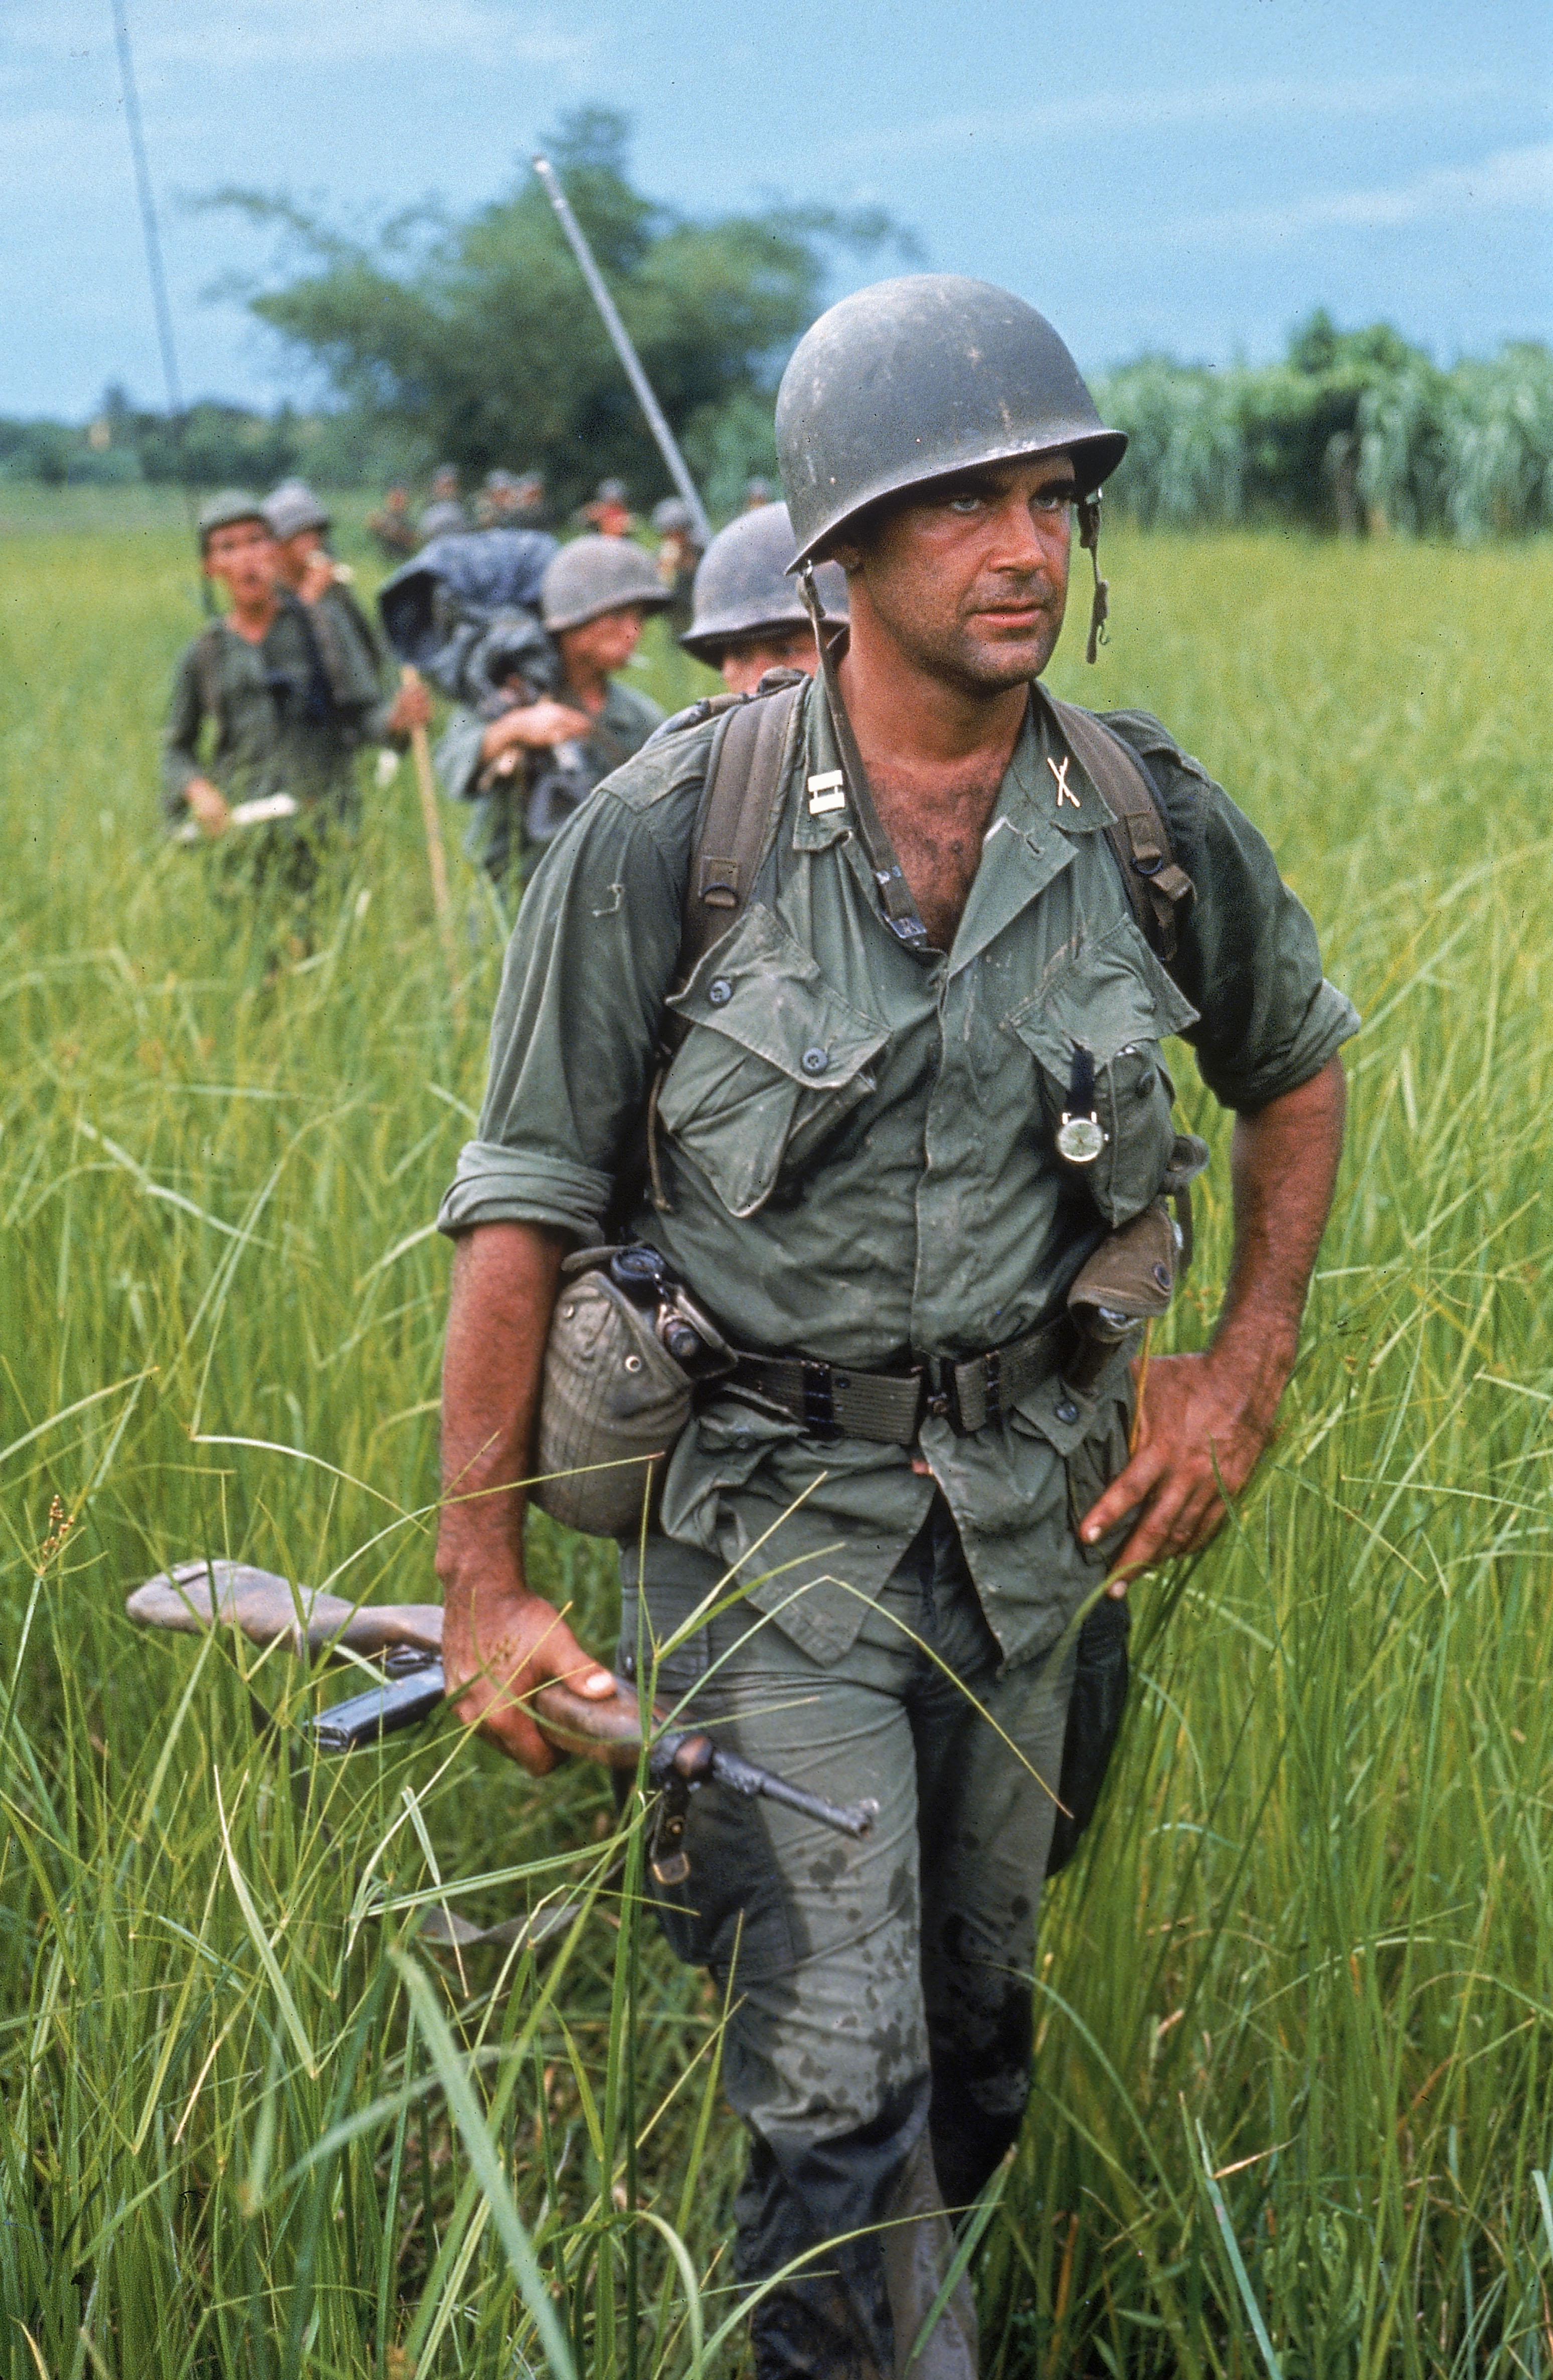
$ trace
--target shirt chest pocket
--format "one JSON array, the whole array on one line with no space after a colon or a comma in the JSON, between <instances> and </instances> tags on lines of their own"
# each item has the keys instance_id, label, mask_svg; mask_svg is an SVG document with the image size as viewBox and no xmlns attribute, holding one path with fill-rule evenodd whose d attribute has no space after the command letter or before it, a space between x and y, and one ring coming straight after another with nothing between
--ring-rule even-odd
<instances>
[{"instance_id":1,"label":"shirt chest pocket","mask_svg":"<svg viewBox=\"0 0 1553 2380\"><path fill-rule=\"evenodd\" d=\"M740 1219L757 1213L776 1189L815 1162L833 1132L877 1087L871 1065L889 1042L889 1029L840 996L814 961L762 905L751 905L732 934L707 954L685 989L668 1006L690 1027L665 1075L658 1100L658 1123L666 1135L692 1161L730 1212Z\"/></svg>"},{"instance_id":2,"label":"shirt chest pocket","mask_svg":"<svg viewBox=\"0 0 1553 2380\"><path fill-rule=\"evenodd\" d=\"M1041 1109L1063 1169L1082 1177L1103 1218L1113 1226L1138 1214L1158 1192L1174 1148L1173 1085L1161 1059L1160 1042L1195 1022L1198 1014L1182 994L1128 917L1123 917L1099 937L1081 940L1052 965L1039 988L1003 1020L1037 1062ZM1074 1087L1092 1070L1093 1094L1087 1104L1105 1138L1088 1162L1063 1159L1059 1136L1074 1108ZM1092 1144L1093 1135L1068 1135L1080 1150Z\"/></svg>"}]
</instances>

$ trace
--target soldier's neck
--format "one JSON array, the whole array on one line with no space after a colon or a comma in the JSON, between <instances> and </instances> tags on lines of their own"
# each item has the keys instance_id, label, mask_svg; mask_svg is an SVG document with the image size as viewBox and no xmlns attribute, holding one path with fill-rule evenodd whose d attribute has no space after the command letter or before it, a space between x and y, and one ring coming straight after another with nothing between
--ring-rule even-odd
<instances>
[{"instance_id":1,"label":"soldier's neck","mask_svg":"<svg viewBox=\"0 0 1553 2380\"><path fill-rule=\"evenodd\" d=\"M997 787L1010 761L1028 708L1029 693L1025 683L987 693L914 668L889 649L879 650L852 646L839 665L840 685L851 725L871 783L914 783L927 795L949 795L972 785Z\"/></svg>"},{"instance_id":2,"label":"soldier's neck","mask_svg":"<svg viewBox=\"0 0 1553 2380\"><path fill-rule=\"evenodd\" d=\"M256 645L262 642L278 613L279 600L273 589L268 589L261 598L241 601L234 596L226 619L226 625L246 640Z\"/></svg>"},{"instance_id":3,"label":"soldier's neck","mask_svg":"<svg viewBox=\"0 0 1553 2380\"><path fill-rule=\"evenodd\" d=\"M578 707L596 715L604 706L609 691L609 675L605 671L591 669L574 661L568 663L566 675L568 693Z\"/></svg>"}]
</instances>

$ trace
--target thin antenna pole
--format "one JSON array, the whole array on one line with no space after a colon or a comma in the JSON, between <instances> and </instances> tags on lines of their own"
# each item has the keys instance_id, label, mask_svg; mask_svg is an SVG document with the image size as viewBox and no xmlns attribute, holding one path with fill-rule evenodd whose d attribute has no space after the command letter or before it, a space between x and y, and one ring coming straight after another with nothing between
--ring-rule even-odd
<instances>
[{"instance_id":1,"label":"thin antenna pole","mask_svg":"<svg viewBox=\"0 0 1553 2380\"><path fill-rule=\"evenodd\" d=\"M113 18L124 108L143 233L144 246L180 486L190 528L195 527L196 512L185 466L184 445L185 416L171 310L131 47L127 0L115 0ZM201 593L207 612L212 608L209 581L201 580Z\"/></svg>"},{"instance_id":2,"label":"thin antenna pole","mask_svg":"<svg viewBox=\"0 0 1553 2380\"><path fill-rule=\"evenodd\" d=\"M702 545L710 541L711 530L704 505L582 230L548 159L537 154L532 163L574 253L678 492L687 505Z\"/></svg>"}]
</instances>

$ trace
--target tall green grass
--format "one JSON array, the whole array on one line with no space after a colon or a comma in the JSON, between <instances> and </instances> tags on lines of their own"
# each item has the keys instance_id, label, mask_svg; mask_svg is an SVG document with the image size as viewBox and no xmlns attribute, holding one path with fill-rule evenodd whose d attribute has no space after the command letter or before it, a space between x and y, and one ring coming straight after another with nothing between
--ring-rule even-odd
<instances>
[{"instance_id":1,"label":"tall green grass","mask_svg":"<svg viewBox=\"0 0 1553 2380\"><path fill-rule=\"evenodd\" d=\"M408 773L380 801L299 961L211 908L202 864L157 840L153 735L174 650L198 622L176 531L98 512L70 533L17 521L0 553L6 636L0 1317L0 2374L36 2375L676 2374L739 2368L725 2249L741 2146L716 2097L721 2009L706 1982L673 1966L638 1910L639 1828L585 1767L533 1785L449 1725L347 1763L305 1765L287 1725L322 1690L277 1656L136 1636L121 1616L123 1589L170 1557L228 1552L357 1595L430 1592L437 1372L448 1252L427 1228L478 1099L500 946L478 886L458 882L467 1028L454 1026ZM1369 1025L1354 1048L1351 1150L1281 1439L1234 1525L1207 1559L1139 1590L1135 1707L1096 1835L1050 1897L1038 1956L1037 2100L979 2258L988 2370L997 2374L1542 2374L1552 2362L1553 1903L1545 1852L1553 1735L1547 1471L1553 1439L1541 1203L1551 962L1544 669L1528 625L1549 609L1553 556L1110 538L1117 636L1099 670L1059 669L1062 691L1158 710L1267 826ZM534 1572L602 1650L615 1624L609 1565L537 1522ZM1222 1124L1191 1090L1183 1103L1216 1141L1200 1266L1173 1328L1194 1344L1209 1323L1228 1234ZM484 1923L533 1912L528 1938L451 1949L444 1912ZM656 639L643 682L680 699L696 674Z\"/></svg>"}]
</instances>

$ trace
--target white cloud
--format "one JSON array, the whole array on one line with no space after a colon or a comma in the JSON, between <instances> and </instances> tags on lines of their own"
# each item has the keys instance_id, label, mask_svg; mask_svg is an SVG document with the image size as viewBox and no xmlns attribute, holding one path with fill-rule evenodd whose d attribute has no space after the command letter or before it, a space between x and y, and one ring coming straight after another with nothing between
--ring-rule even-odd
<instances>
[{"instance_id":1,"label":"white cloud","mask_svg":"<svg viewBox=\"0 0 1553 2380\"><path fill-rule=\"evenodd\" d=\"M1215 244L1285 240L1326 230L1347 228L1373 232L1449 221L1465 225L1488 214L1553 212L1553 141L1500 150L1468 166L1432 168L1390 187L1312 193L1275 204L1194 214L1149 225L1151 237Z\"/></svg>"},{"instance_id":2,"label":"white cloud","mask_svg":"<svg viewBox=\"0 0 1553 2380\"><path fill-rule=\"evenodd\" d=\"M1460 108L1466 101L1504 96L1501 79L1486 73L1471 77L1403 75L1320 82L1275 78L1169 91L1103 91L1058 98L1016 110L961 112L914 124L890 127L826 142L827 158L858 164L916 157L965 144L982 150L1034 143L1058 133L1087 132L1099 140L1122 131L1169 129L1188 125L1246 126L1280 116L1297 125L1318 118L1389 118L1411 112Z\"/></svg>"}]
</instances>

